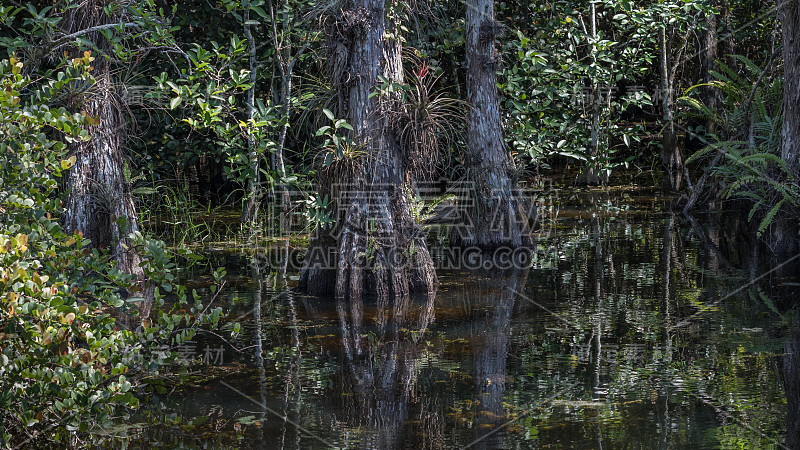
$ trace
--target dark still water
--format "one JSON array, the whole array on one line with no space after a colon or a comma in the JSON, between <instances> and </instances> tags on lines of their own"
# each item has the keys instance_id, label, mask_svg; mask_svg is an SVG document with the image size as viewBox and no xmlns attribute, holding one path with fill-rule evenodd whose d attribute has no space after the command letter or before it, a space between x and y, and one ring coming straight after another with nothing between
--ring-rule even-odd
<instances>
[{"instance_id":1,"label":"dark still water","mask_svg":"<svg viewBox=\"0 0 800 450\"><path fill-rule=\"evenodd\" d=\"M133 445L208 448L647 448L795 448L800 427L800 359L795 353L800 346L795 304L800 288L796 263L774 269L780 262L760 260L749 245L708 226L699 226L665 207L666 200L643 191L623 190L581 194L565 191L545 205L537 251L530 268L522 270L439 270L440 286L435 299L417 296L406 304L346 303L304 296L295 291L297 273L280 269L287 250L278 248L256 258L212 251L211 259L227 266L230 277L225 299L243 330L230 346L214 339L198 339L194 352L209 363L203 374L219 373L218 377L187 390L163 394L150 410L151 420L165 424L131 428L118 434Z\"/></svg>"}]
</instances>

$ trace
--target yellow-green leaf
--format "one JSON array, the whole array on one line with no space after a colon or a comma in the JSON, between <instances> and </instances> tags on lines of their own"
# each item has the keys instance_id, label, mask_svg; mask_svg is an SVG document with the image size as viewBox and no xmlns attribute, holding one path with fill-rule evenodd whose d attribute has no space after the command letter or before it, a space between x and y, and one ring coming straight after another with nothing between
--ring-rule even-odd
<instances>
[{"instance_id":1,"label":"yellow-green leaf","mask_svg":"<svg viewBox=\"0 0 800 450\"><path fill-rule=\"evenodd\" d=\"M76 156L74 155L66 159L61 161L61 166L62 170L66 170L70 168L75 164L76 160Z\"/></svg>"}]
</instances>

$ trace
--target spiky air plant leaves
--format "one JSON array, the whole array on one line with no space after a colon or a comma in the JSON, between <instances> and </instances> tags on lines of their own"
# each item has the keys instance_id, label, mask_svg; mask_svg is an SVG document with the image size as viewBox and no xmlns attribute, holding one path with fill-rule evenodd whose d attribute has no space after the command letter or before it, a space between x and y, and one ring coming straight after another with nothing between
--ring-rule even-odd
<instances>
[{"instance_id":1,"label":"spiky air plant leaves","mask_svg":"<svg viewBox=\"0 0 800 450\"><path fill-rule=\"evenodd\" d=\"M424 177L432 176L436 170L449 155L449 151L452 145L463 140L467 106L463 100L450 97L445 89L435 89L436 85L441 78L441 74L433 75L425 61L416 62L416 68L406 75L411 83L399 86L402 95L389 105L389 118L398 136L405 159L415 176Z\"/></svg>"}]
</instances>

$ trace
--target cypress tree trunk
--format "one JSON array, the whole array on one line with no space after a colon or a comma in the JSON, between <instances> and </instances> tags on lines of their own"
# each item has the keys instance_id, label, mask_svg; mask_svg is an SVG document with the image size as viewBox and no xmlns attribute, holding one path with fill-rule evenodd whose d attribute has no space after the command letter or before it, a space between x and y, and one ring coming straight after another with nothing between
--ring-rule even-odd
<instances>
[{"instance_id":1,"label":"cypress tree trunk","mask_svg":"<svg viewBox=\"0 0 800 450\"><path fill-rule=\"evenodd\" d=\"M677 139L672 107L673 78L670 74L671 67L670 60L670 51L665 28L660 29L660 45L662 105L662 110L664 125L662 140L661 163L666 175L664 187L673 191L680 191L683 181L683 157Z\"/></svg>"},{"instance_id":2,"label":"cypress tree trunk","mask_svg":"<svg viewBox=\"0 0 800 450\"><path fill-rule=\"evenodd\" d=\"M704 18L705 26L700 38L701 48L698 53L699 59L699 80L703 83L710 83L713 79L712 71L717 70L716 63L719 53L720 44L718 38L718 15L707 13ZM707 136L715 132L717 123L711 118L702 119L688 118L687 123L688 130L685 139L685 147L687 154L701 150L707 145L703 135ZM717 109L719 101L718 89L711 86L704 86L701 91L703 104L713 110ZM704 128L704 132L695 134L691 131L701 126ZM718 8L721 8L720 2L715 2Z\"/></svg>"},{"instance_id":3,"label":"cypress tree trunk","mask_svg":"<svg viewBox=\"0 0 800 450\"><path fill-rule=\"evenodd\" d=\"M783 105L783 124L781 136L781 157L789 170L794 176L795 180L800 178L800 4L795 0L781 0L778 5L778 14L782 29L784 68ZM798 230L796 217L788 217L780 213L770 224L768 243L774 254L795 252L800 244L800 230Z\"/></svg>"},{"instance_id":4,"label":"cypress tree trunk","mask_svg":"<svg viewBox=\"0 0 800 450\"><path fill-rule=\"evenodd\" d=\"M576 180L576 185L599 185L607 181L606 176L601 177L599 164L601 135L601 106L602 99L601 88L598 83L597 79L593 77L591 81L591 106L592 121L590 139L590 159L579 174ZM597 16L596 3L590 4L590 32L593 39L597 38ZM592 45L591 53L593 64L597 63L597 51L596 46Z\"/></svg>"},{"instance_id":5,"label":"cypress tree trunk","mask_svg":"<svg viewBox=\"0 0 800 450\"><path fill-rule=\"evenodd\" d=\"M800 178L800 28L800 3L792 0L783 0L779 7L779 17L782 25L784 68L784 119L782 133L782 158L795 175Z\"/></svg>"},{"instance_id":6,"label":"cypress tree trunk","mask_svg":"<svg viewBox=\"0 0 800 450\"><path fill-rule=\"evenodd\" d=\"M113 249L120 271L139 275L143 273L139 265L139 259L135 252L124 248L124 234L138 230L137 215L123 172L123 155L119 137L124 131L124 121L119 110L118 102L107 72L95 76L96 82L90 97L83 105L83 112L98 119L100 123L90 129L91 140L73 144L72 152L76 157L76 163L70 171L67 180L69 192L66 202L63 220L66 230L72 232L81 232L85 238L90 239L94 247ZM125 221L124 229L120 230L116 222L122 217Z\"/></svg>"},{"instance_id":7,"label":"cypress tree trunk","mask_svg":"<svg viewBox=\"0 0 800 450\"><path fill-rule=\"evenodd\" d=\"M701 73L703 82L708 83L713 80L712 72L717 70L716 64L716 60L719 56L718 51L718 24L717 15L708 13L705 18L706 24L706 28L703 33L703 49L701 57L702 61ZM711 87L707 87L703 89L704 104L711 109L715 111L718 106L718 90ZM715 128L715 122L709 118L704 125L707 133L713 133Z\"/></svg>"},{"instance_id":8,"label":"cypress tree trunk","mask_svg":"<svg viewBox=\"0 0 800 450\"><path fill-rule=\"evenodd\" d=\"M87 91L82 106L82 112L97 119L98 123L88 129L91 139L73 144L71 151L76 157L76 162L67 177L68 194L62 219L66 232L80 232L84 238L90 239L93 247L111 250L116 260L119 270L136 276L142 289L146 286L140 257L125 237L129 233L138 231L137 212L123 170L123 149L121 140L125 133L124 102L117 94L111 79L109 63L99 54L94 61L95 84ZM89 1L69 11L62 21L63 31L68 34L110 23L114 20L104 12L105 2ZM148 318L152 297L152 289L148 288L144 296L146 301L139 304L140 319ZM98 32L92 32L83 36L94 42L101 51L110 47L105 38ZM117 222L124 222L121 228Z\"/></svg>"},{"instance_id":9,"label":"cypress tree trunk","mask_svg":"<svg viewBox=\"0 0 800 450\"><path fill-rule=\"evenodd\" d=\"M241 218L241 223L249 223L254 222L257 218L263 194L260 181L260 164L261 158L258 152L257 144L248 133L248 154L253 174L251 179L247 183L247 198L243 207ZM249 8L245 11L243 29L248 43L249 75L250 88L246 91L246 98L245 102L247 110L247 118L248 122L254 117L255 109L255 96L257 73L258 67L257 63L256 46L252 33L251 27L249 23L250 17Z\"/></svg>"},{"instance_id":10,"label":"cypress tree trunk","mask_svg":"<svg viewBox=\"0 0 800 450\"><path fill-rule=\"evenodd\" d=\"M384 0L350 0L344 2L334 22L328 27L329 61L332 83L338 94L337 117L345 118L354 129L352 135L359 151L339 158L321 172L319 182L320 193L329 195L333 200L337 220L330 230L318 229L310 245L301 273L300 288L316 295L329 295L333 293L339 298L359 299L363 292L375 293L383 300L391 296L402 302L412 290L426 291L433 296L437 280L421 227L412 219L409 198L411 176L396 135L389 121L388 108L398 101L395 94L371 95L380 87L378 75L402 84L401 44L397 37L387 38L388 34L398 37L396 27L387 20Z\"/></svg>"},{"instance_id":11,"label":"cypress tree trunk","mask_svg":"<svg viewBox=\"0 0 800 450\"><path fill-rule=\"evenodd\" d=\"M467 94L470 107L467 139L468 167L472 173L472 179L475 183L475 206L470 212L473 227L465 233L454 236L455 245L474 246L486 248L531 246L532 242L529 219L536 220L532 207L518 192L513 159L505 149L499 108L496 73L501 59L495 49L494 42L500 26L494 19L494 0L467 0L466 23Z\"/></svg>"}]
</instances>

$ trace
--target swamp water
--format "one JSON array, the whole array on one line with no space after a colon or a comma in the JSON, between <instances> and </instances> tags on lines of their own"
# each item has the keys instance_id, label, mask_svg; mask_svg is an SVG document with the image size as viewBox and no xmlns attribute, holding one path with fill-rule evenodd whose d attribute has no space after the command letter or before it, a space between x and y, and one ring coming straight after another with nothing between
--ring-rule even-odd
<instances>
[{"instance_id":1,"label":"swamp water","mask_svg":"<svg viewBox=\"0 0 800 450\"><path fill-rule=\"evenodd\" d=\"M131 426L120 441L133 445L200 448L700 448L794 448L798 440L800 388L800 335L797 331L798 265L759 260L739 241L733 251L726 250L723 232L700 227L668 209L667 200L645 190L625 189L584 193L564 191L548 201L532 267L525 270L439 269L440 286L435 300L415 296L408 304L346 303L304 296L295 290L297 273L280 267L295 254L283 247L255 257L211 251L212 264L227 266L230 279L218 301L232 310L230 317L242 324L242 332L229 345L209 335L200 335L190 352L209 363L200 375L222 374L191 389L161 395L149 410L168 425Z\"/></svg>"}]
</instances>

